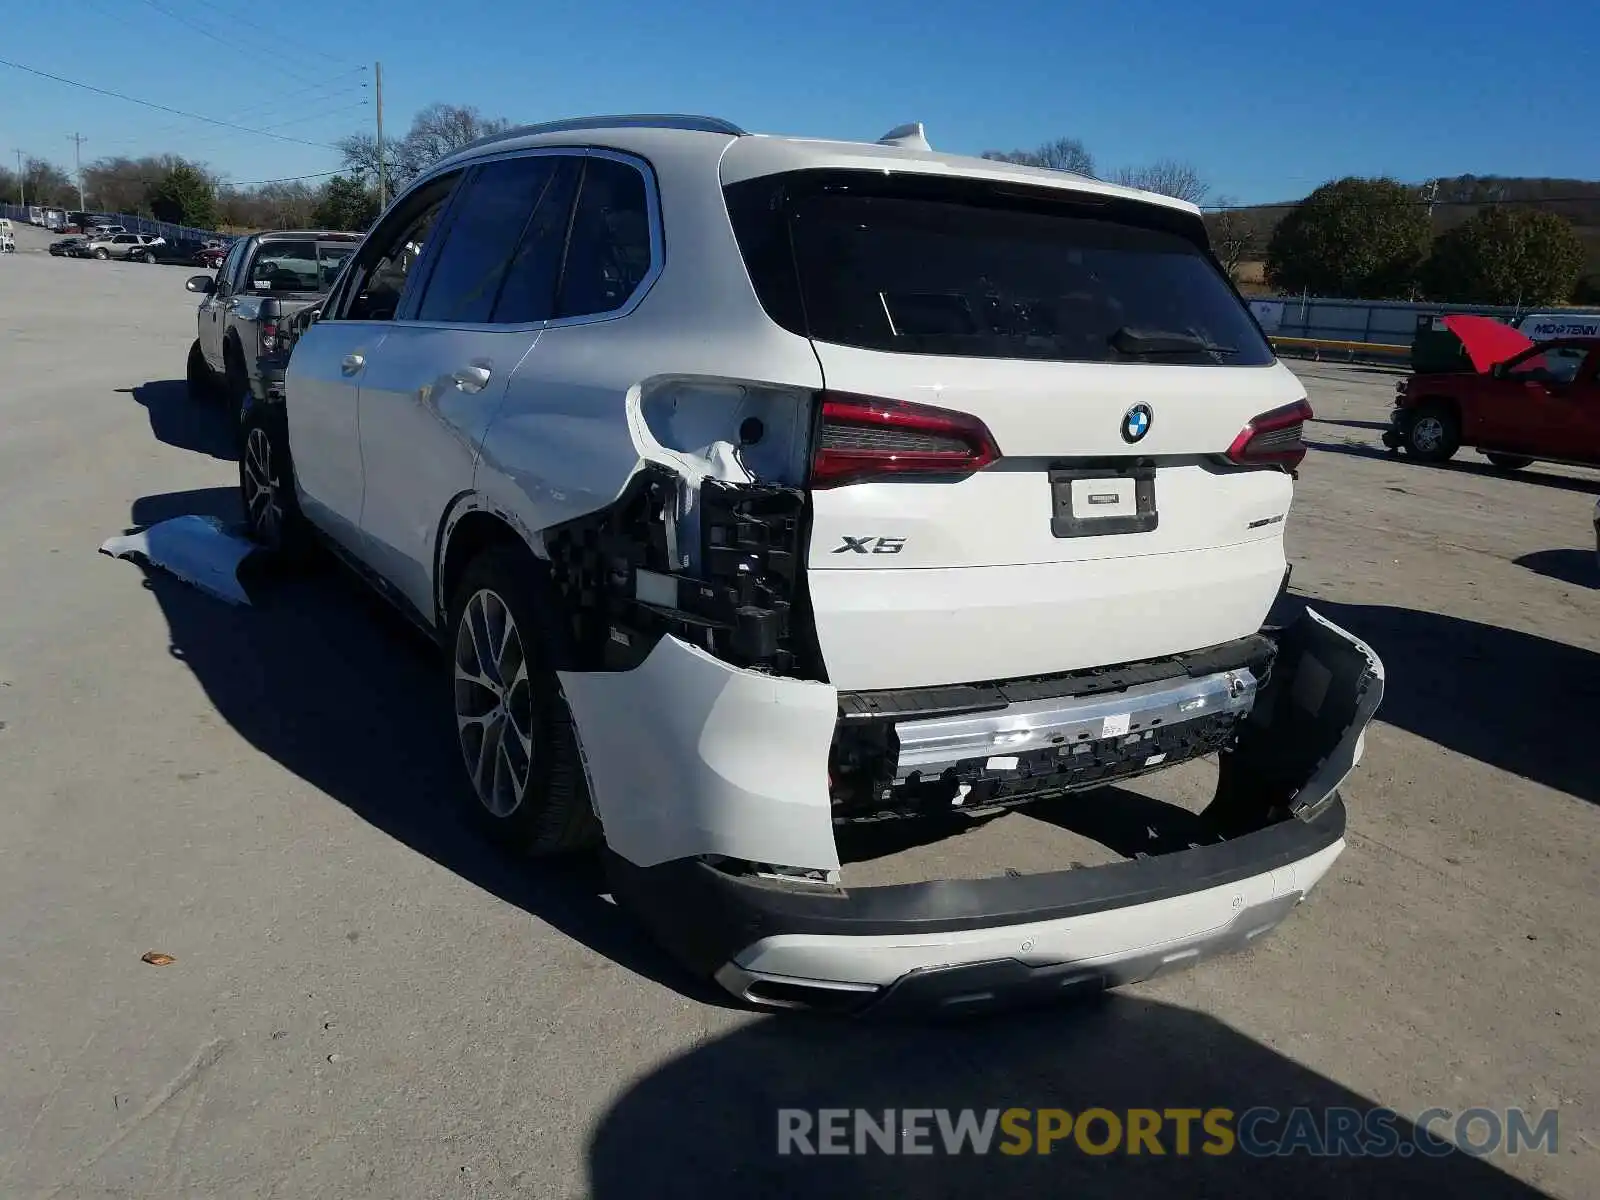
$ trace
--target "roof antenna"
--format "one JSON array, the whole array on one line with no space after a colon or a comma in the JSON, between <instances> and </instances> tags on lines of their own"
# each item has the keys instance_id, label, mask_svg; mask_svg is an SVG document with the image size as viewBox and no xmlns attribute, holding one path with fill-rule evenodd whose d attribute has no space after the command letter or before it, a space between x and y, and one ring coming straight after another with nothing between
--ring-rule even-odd
<instances>
[{"instance_id":1,"label":"roof antenna","mask_svg":"<svg viewBox=\"0 0 1600 1200\"><path fill-rule=\"evenodd\" d=\"M879 140L879 144L926 151L931 151L931 146L926 139L923 122L915 122L897 126Z\"/></svg>"}]
</instances>

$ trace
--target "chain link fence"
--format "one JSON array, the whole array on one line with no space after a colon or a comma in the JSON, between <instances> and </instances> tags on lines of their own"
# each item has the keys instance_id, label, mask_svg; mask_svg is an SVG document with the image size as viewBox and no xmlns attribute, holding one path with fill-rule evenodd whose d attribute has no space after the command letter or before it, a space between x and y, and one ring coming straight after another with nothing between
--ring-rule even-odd
<instances>
[{"instance_id":1,"label":"chain link fence","mask_svg":"<svg viewBox=\"0 0 1600 1200\"><path fill-rule=\"evenodd\" d=\"M202 242L209 239L226 239L226 235L210 230L205 230L128 214L110 213L96 213L109 224L120 224L130 232L149 234L162 237L170 243L179 242ZM0 204L0 214L19 224L29 224L29 207L9 204Z\"/></svg>"}]
</instances>

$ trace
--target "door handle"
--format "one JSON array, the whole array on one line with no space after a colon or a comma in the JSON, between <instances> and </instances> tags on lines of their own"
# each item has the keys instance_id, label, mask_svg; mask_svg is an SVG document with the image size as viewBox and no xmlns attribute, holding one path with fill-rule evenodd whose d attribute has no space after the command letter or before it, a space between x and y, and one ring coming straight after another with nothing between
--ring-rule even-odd
<instances>
[{"instance_id":1,"label":"door handle","mask_svg":"<svg viewBox=\"0 0 1600 1200\"><path fill-rule=\"evenodd\" d=\"M452 378L456 386L465 393L474 394L482 390L490 380L492 373L490 368L478 364L458 369L453 373Z\"/></svg>"},{"instance_id":2,"label":"door handle","mask_svg":"<svg viewBox=\"0 0 1600 1200\"><path fill-rule=\"evenodd\" d=\"M347 376L356 374L364 365L364 355L353 353L345 356L341 363L341 373Z\"/></svg>"}]
</instances>

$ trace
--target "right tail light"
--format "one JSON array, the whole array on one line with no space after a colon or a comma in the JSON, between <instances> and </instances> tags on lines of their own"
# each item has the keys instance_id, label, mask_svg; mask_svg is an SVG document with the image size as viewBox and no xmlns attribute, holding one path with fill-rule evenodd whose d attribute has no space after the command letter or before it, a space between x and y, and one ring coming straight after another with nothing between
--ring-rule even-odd
<instances>
[{"instance_id":1,"label":"right tail light","mask_svg":"<svg viewBox=\"0 0 1600 1200\"><path fill-rule=\"evenodd\" d=\"M962 413L908 402L824 391L820 396L821 413L811 470L812 489L830 488L874 478L928 476L959 477L972 474L996 461L1001 455L987 427L978 418Z\"/></svg>"},{"instance_id":2,"label":"right tail light","mask_svg":"<svg viewBox=\"0 0 1600 1200\"><path fill-rule=\"evenodd\" d=\"M1227 458L1236 465L1258 467L1279 467L1291 471L1298 467L1307 453L1307 447L1303 439L1304 423L1315 416L1307 400L1301 400L1254 417L1236 437L1227 452Z\"/></svg>"}]
</instances>

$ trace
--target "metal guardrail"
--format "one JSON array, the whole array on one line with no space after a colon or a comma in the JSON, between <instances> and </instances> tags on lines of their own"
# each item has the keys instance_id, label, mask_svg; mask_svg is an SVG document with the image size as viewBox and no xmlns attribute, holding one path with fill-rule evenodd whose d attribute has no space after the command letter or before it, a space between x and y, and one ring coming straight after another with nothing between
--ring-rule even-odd
<instances>
[{"instance_id":1,"label":"metal guardrail","mask_svg":"<svg viewBox=\"0 0 1600 1200\"><path fill-rule=\"evenodd\" d=\"M1323 350L1345 352L1354 357L1358 355L1397 357L1410 357L1411 345L1317 338L1271 336L1270 340L1274 347L1281 347L1311 351L1313 358L1319 359Z\"/></svg>"}]
</instances>

